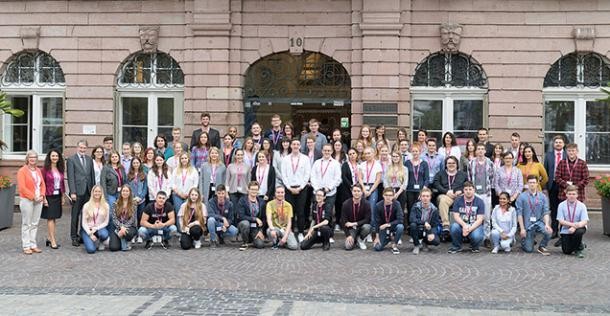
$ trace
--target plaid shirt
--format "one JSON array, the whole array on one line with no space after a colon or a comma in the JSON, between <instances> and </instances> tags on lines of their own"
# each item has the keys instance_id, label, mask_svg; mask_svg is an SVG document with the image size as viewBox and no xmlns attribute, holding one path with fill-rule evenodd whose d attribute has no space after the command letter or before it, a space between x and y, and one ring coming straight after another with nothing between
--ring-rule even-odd
<instances>
[{"instance_id":1,"label":"plaid shirt","mask_svg":"<svg viewBox=\"0 0 610 316\"><path fill-rule=\"evenodd\" d=\"M577 158L576 161L568 166L568 159L564 159L560 161L556 169L555 177L554 181L559 185L559 194L558 196L560 200L566 200L566 195L565 190L568 185L568 180L578 187L578 200L585 203L585 188L589 182L589 172L587 164L584 160Z\"/></svg>"},{"instance_id":2,"label":"plaid shirt","mask_svg":"<svg viewBox=\"0 0 610 316\"><path fill-rule=\"evenodd\" d=\"M484 175L482 175L485 182L485 192L479 192L479 190L476 190L478 194L484 194L488 196L491 194L492 184L493 186L495 172L493 164L489 158L485 158L484 166L483 166L482 170L477 170L479 165L478 159L474 159L469 162L468 171L468 178L475 186L483 185L483 183L478 183L481 176L476 172L483 171Z\"/></svg>"}]
</instances>

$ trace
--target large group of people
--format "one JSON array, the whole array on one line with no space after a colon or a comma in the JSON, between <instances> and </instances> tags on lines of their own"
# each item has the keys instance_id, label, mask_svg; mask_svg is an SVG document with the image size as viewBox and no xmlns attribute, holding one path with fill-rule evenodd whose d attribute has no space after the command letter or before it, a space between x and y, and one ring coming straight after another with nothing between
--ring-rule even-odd
<instances>
[{"instance_id":1,"label":"large group of people","mask_svg":"<svg viewBox=\"0 0 610 316\"><path fill-rule=\"evenodd\" d=\"M121 144L121 154L114 149L113 137L107 137L89 153L87 140L77 141L75 154L65 159L57 148L47 152L43 168L38 168L38 153L27 151L25 164L17 173L22 221L22 247L25 254L40 253L36 238L39 218L47 219L48 231L46 246L57 250L56 222L62 215L62 204L71 203L70 237L73 247L83 245L88 254L107 248L111 251L127 251L141 242L147 250L157 245L167 249L174 236L182 249L200 249L204 243L212 248L222 246L228 240L240 242L239 250L264 247L308 250L319 244L323 250L330 250L336 233L344 232L344 250L367 249L368 242L375 251L389 250L398 255L405 236L411 240L413 255L450 241L449 253L460 253L466 243L475 254L484 246L493 253L509 252L519 239L523 251L550 255L548 243L555 238L564 253L583 257L585 246L582 240L588 221L584 190L589 180L587 163L579 158L577 144L566 144L560 134L553 139L553 148L540 163L533 146L522 142L518 133L511 134L510 147L489 143L488 129L480 128L473 139L460 138L465 145L463 151L454 132L445 132L440 141L428 136L427 130L419 130L416 138L410 143L406 129L399 128L394 141L387 140L384 126L370 127L364 124L352 145L345 141L339 129L327 136L320 132L320 124L315 118L309 121L309 130L297 136L291 123L283 124L279 115L272 115L269 130L264 131L260 123L254 123L246 138L237 139L237 128L231 126L225 136L210 126L210 115L201 114L201 127L194 131L189 145L183 141L181 128L173 128L170 143L163 134L155 138L154 147L148 148L137 142Z\"/></svg>"}]
</instances>

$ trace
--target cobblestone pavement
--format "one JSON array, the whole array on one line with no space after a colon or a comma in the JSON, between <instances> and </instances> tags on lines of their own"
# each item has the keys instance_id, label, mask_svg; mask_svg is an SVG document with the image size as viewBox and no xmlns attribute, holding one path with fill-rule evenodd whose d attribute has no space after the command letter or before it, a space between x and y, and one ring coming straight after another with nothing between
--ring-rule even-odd
<instances>
[{"instance_id":1,"label":"cobblestone pavement","mask_svg":"<svg viewBox=\"0 0 610 316\"><path fill-rule=\"evenodd\" d=\"M601 234L601 215L591 214L592 223L585 237L587 256L583 259L563 255L559 248L550 247L553 255L527 254L517 250L510 254L491 255L484 247L480 254L463 253L452 255L447 254L447 243L435 250L415 256L411 254L412 245L403 243L400 255L392 255L390 250L378 254L371 250L346 252L340 248L344 236L336 236L337 242L329 252L323 252L319 246L309 251L270 250L272 249L239 251L237 242L217 249L209 249L206 242L202 249L182 251L174 240L169 251L156 247L148 251L135 244L133 251L116 253L104 251L91 255L86 254L82 246L77 248L68 244L69 214L59 221L60 250L43 249L43 254L28 256L20 253L20 215L16 213L13 227L0 232L0 315L64 314L135 315L224 315L243 314L284 315L369 314L377 311L386 314L449 314L489 315L492 310L497 315L550 315L576 312L610 314L610 238ZM42 246L46 233L46 224L42 221L38 239Z\"/></svg>"}]
</instances>

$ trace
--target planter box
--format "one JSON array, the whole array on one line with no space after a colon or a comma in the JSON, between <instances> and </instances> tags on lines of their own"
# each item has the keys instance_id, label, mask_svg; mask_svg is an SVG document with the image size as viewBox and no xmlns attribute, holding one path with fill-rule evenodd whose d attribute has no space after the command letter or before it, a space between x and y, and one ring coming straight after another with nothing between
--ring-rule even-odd
<instances>
[{"instance_id":1,"label":"planter box","mask_svg":"<svg viewBox=\"0 0 610 316\"><path fill-rule=\"evenodd\" d=\"M15 196L16 186L12 185L11 187L4 189L0 189L0 229L11 227L13 222L14 205L15 201Z\"/></svg>"},{"instance_id":2,"label":"planter box","mask_svg":"<svg viewBox=\"0 0 610 316\"><path fill-rule=\"evenodd\" d=\"M608 235L610 236L610 199L603 197L602 198L602 214L603 230L603 234Z\"/></svg>"}]
</instances>

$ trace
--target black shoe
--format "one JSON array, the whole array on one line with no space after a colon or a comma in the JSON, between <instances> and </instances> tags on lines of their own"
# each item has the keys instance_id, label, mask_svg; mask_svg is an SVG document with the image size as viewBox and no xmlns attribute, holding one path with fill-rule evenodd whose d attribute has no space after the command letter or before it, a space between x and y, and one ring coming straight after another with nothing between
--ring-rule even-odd
<instances>
[{"instance_id":1,"label":"black shoe","mask_svg":"<svg viewBox=\"0 0 610 316\"><path fill-rule=\"evenodd\" d=\"M488 239L487 238L484 242L484 247L489 249L493 248L491 246L491 241Z\"/></svg>"},{"instance_id":2,"label":"black shoe","mask_svg":"<svg viewBox=\"0 0 610 316\"><path fill-rule=\"evenodd\" d=\"M162 248L167 250L169 247L169 242L168 240L164 240L161 242L161 246L164 247Z\"/></svg>"},{"instance_id":3,"label":"black shoe","mask_svg":"<svg viewBox=\"0 0 610 316\"><path fill-rule=\"evenodd\" d=\"M220 236L218 236L219 242L220 245L224 245L225 243L224 238Z\"/></svg>"},{"instance_id":4,"label":"black shoe","mask_svg":"<svg viewBox=\"0 0 610 316\"><path fill-rule=\"evenodd\" d=\"M559 236L556 232L552 234L551 239L555 239L559 237Z\"/></svg>"},{"instance_id":5,"label":"black shoe","mask_svg":"<svg viewBox=\"0 0 610 316\"><path fill-rule=\"evenodd\" d=\"M554 247L560 247L562 244L562 239L560 238L554 243Z\"/></svg>"},{"instance_id":6,"label":"black shoe","mask_svg":"<svg viewBox=\"0 0 610 316\"><path fill-rule=\"evenodd\" d=\"M152 248L153 244L152 240L147 240L145 245L145 249L150 249Z\"/></svg>"},{"instance_id":7,"label":"black shoe","mask_svg":"<svg viewBox=\"0 0 610 316\"><path fill-rule=\"evenodd\" d=\"M443 230L441 237L441 240L446 243L449 242L451 242L451 235L449 230Z\"/></svg>"},{"instance_id":8,"label":"black shoe","mask_svg":"<svg viewBox=\"0 0 610 316\"><path fill-rule=\"evenodd\" d=\"M583 251L586 247L587 249L587 245L583 242L582 241L578 248L579 251Z\"/></svg>"},{"instance_id":9,"label":"black shoe","mask_svg":"<svg viewBox=\"0 0 610 316\"><path fill-rule=\"evenodd\" d=\"M80 241L79 243L78 239L72 239L72 246L77 247L81 246L80 245Z\"/></svg>"},{"instance_id":10,"label":"black shoe","mask_svg":"<svg viewBox=\"0 0 610 316\"><path fill-rule=\"evenodd\" d=\"M217 248L217 246L218 246L216 241L210 241L210 248Z\"/></svg>"},{"instance_id":11,"label":"black shoe","mask_svg":"<svg viewBox=\"0 0 610 316\"><path fill-rule=\"evenodd\" d=\"M46 239L45 243L46 247L50 247L51 245L51 243L49 239Z\"/></svg>"},{"instance_id":12,"label":"black shoe","mask_svg":"<svg viewBox=\"0 0 610 316\"><path fill-rule=\"evenodd\" d=\"M323 251L328 251L330 248L330 243L328 242L329 243L325 243L323 246Z\"/></svg>"}]
</instances>

